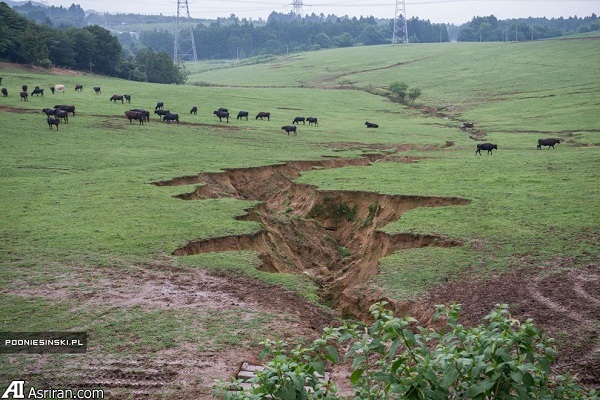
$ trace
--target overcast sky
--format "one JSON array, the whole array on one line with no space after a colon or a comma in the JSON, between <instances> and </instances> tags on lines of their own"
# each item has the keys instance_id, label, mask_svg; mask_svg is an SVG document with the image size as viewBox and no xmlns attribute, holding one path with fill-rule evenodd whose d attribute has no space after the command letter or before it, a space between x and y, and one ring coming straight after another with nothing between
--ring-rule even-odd
<instances>
[{"instance_id":1,"label":"overcast sky","mask_svg":"<svg viewBox=\"0 0 600 400\"><path fill-rule=\"evenodd\" d=\"M499 19L526 17L542 17L553 18L574 16L583 17L593 13L600 14L600 0L405 0L407 18L416 17L434 22L459 24L470 21L472 17L494 15ZM272 11L287 13L292 11L293 0L187 0L191 17L214 19L218 17L227 17L234 14L240 18L266 19ZM49 5L69 7L73 3L78 4L85 10L93 9L100 12L177 15L178 4L184 5L186 0L157 0L44 0ZM345 0L295 0L303 5L303 14L328 14L356 16L372 16L384 18L394 18L396 0L375 0L367 1ZM185 17L185 8L180 11Z\"/></svg>"}]
</instances>

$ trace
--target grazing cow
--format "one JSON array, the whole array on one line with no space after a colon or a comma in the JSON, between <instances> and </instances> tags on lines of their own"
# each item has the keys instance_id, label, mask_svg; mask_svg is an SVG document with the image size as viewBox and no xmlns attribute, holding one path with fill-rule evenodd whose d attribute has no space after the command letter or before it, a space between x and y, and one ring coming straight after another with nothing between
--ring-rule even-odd
<instances>
[{"instance_id":1,"label":"grazing cow","mask_svg":"<svg viewBox=\"0 0 600 400\"><path fill-rule=\"evenodd\" d=\"M55 115L56 109L46 108L45 108L41 110L44 113L48 116L50 116Z\"/></svg>"},{"instance_id":2,"label":"grazing cow","mask_svg":"<svg viewBox=\"0 0 600 400\"><path fill-rule=\"evenodd\" d=\"M55 125L58 131L58 126L60 122L59 118L58 118L54 116L48 116L47 118L47 122L50 129L52 129L52 126Z\"/></svg>"},{"instance_id":3,"label":"grazing cow","mask_svg":"<svg viewBox=\"0 0 600 400\"><path fill-rule=\"evenodd\" d=\"M2 82L3 77L0 77L0 85Z\"/></svg>"},{"instance_id":4,"label":"grazing cow","mask_svg":"<svg viewBox=\"0 0 600 400\"><path fill-rule=\"evenodd\" d=\"M379 128L379 125L375 123L365 122L366 127L369 128Z\"/></svg>"},{"instance_id":5,"label":"grazing cow","mask_svg":"<svg viewBox=\"0 0 600 400\"><path fill-rule=\"evenodd\" d=\"M239 111L239 112L236 119L240 120L241 119L245 117L247 121L248 119L248 111Z\"/></svg>"},{"instance_id":6,"label":"grazing cow","mask_svg":"<svg viewBox=\"0 0 600 400\"><path fill-rule=\"evenodd\" d=\"M306 121L305 117L295 117L295 118L292 123L293 124L299 124L299 122L303 122L304 125L305 123L305 119Z\"/></svg>"},{"instance_id":7,"label":"grazing cow","mask_svg":"<svg viewBox=\"0 0 600 400\"><path fill-rule=\"evenodd\" d=\"M481 154L481 150L486 150L488 155L492 154L492 150L494 149L498 149L497 145L495 144L488 143L485 143L481 144L477 144L477 149L475 154L477 155L479 153L480 156Z\"/></svg>"},{"instance_id":8,"label":"grazing cow","mask_svg":"<svg viewBox=\"0 0 600 400\"><path fill-rule=\"evenodd\" d=\"M220 109L215 111L212 113L218 117L220 122L222 121L222 118L226 118L228 124L229 122L229 112L227 111L223 111Z\"/></svg>"},{"instance_id":9,"label":"grazing cow","mask_svg":"<svg viewBox=\"0 0 600 400\"><path fill-rule=\"evenodd\" d=\"M56 109L60 109L69 112L71 112L74 117L75 115L75 106L71 105L55 105L54 108Z\"/></svg>"},{"instance_id":10,"label":"grazing cow","mask_svg":"<svg viewBox=\"0 0 600 400\"><path fill-rule=\"evenodd\" d=\"M286 131L289 137L290 132L293 132L295 136L297 133L297 127L295 125L289 126L283 126L281 129Z\"/></svg>"},{"instance_id":11,"label":"grazing cow","mask_svg":"<svg viewBox=\"0 0 600 400\"><path fill-rule=\"evenodd\" d=\"M149 121L149 117L150 115L149 111L147 111L143 109L132 109L129 111L138 112L142 114L145 121Z\"/></svg>"},{"instance_id":12,"label":"grazing cow","mask_svg":"<svg viewBox=\"0 0 600 400\"><path fill-rule=\"evenodd\" d=\"M157 102L156 106L155 107L155 111L159 109L164 109L164 103L162 102Z\"/></svg>"},{"instance_id":13,"label":"grazing cow","mask_svg":"<svg viewBox=\"0 0 600 400\"><path fill-rule=\"evenodd\" d=\"M83 85L81 84L76 84L75 89L75 91L83 91Z\"/></svg>"},{"instance_id":14,"label":"grazing cow","mask_svg":"<svg viewBox=\"0 0 600 400\"><path fill-rule=\"evenodd\" d=\"M128 94L124 94L123 96L126 102L131 103L131 95Z\"/></svg>"},{"instance_id":15,"label":"grazing cow","mask_svg":"<svg viewBox=\"0 0 600 400\"><path fill-rule=\"evenodd\" d=\"M57 91L62 91L64 94L65 89L65 85L61 84L55 84L53 87L53 89L55 89L51 92L54 93L54 90Z\"/></svg>"},{"instance_id":16,"label":"grazing cow","mask_svg":"<svg viewBox=\"0 0 600 400\"><path fill-rule=\"evenodd\" d=\"M93 88L96 94L101 94L101 88L99 87L95 87Z\"/></svg>"},{"instance_id":17,"label":"grazing cow","mask_svg":"<svg viewBox=\"0 0 600 400\"><path fill-rule=\"evenodd\" d=\"M39 94L44 95L44 89L38 88L40 87L35 87L31 94L32 97L34 94L39 97Z\"/></svg>"},{"instance_id":18,"label":"grazing cow","mask_svg":"<svg viewBox=\"0 0 600 400\"><path fill-rule=\"evenodd\" d=\"M313 125L318 126L318 121L317 117L308 117L307 120L309 123L309 127L311 124L315 124Z\"/></svg>"},{"instance_id":19,"label":"grazing cow","mask_svg":"<svg viewBox=\"0 0 600 400\"><path fill-rule=\"evenodd\" d=\"M169 110L159 109L160 110L155 110L154 113L157 114L162 117L163 116L169 113Z\"/></svg>"},{"instance_id":20,"label":"grazing cow","mask_svg":"<svg viewBox=\"0 0 600 400\"><path fill-rule=\"evenodd\" d=\"M22 91L27 92L28 88L28 85L22 85Z\"/></svg>"},{"instance_id":21,"label":"grazing cow","mask_svg":"<svg viewBox=\"0 0 600 400\"><path fill-rule=\"evenodd\" d=\"M552 148L555 149L555 144L557 144L561 143L560 139L552 138L548 138L546 139L540 139L538 140L537 149L541 151L542 146L548 146L548 149Z\"/></svg>"},{"instance_id":22,"label":"grazing cow","mask_svg":"<svg viewBox=\"0 0 600 400\"><path fill-rule=\"evenodd\" d=\"M198 110L197 106L193 106L190 111L190 114L192 114L196 115Z\"/></svg>"},{"instance_id":23,"label":"grazing cow","mask_svg":"<svg viewBox=\"0 0 600 400\"><path fill-rule=\"evenodd\" d=\"M28 101L28 93L26 91L22 91L21 93L20 91L20 100Z\"/></svg>"},{"instance_id":24,"label":"grazing cow","mask_svg":"<svg viewBox=\"0 0 600 400\"><path fill-rule=\"evenodd\" d=\"M124 103L124 99L123 95L115 95L117 94L113 95L112 96L109 100L109 102L112 101L114 101L116 105L116 100L117 102L119 99L122 103L122 104Z\"/></svg>"},{"instance_id":25,"label":"grazing cow","mask_svg":"<svg viewBox=\"0 0 600 400\"><path fill-rule=\"evenodd\" d=\"M60 109L55 109L55 113L54 115L59 118L65 123L68 124L68 112L64 110Z\"/></svg>"},{"instance_id":26,"label":"grazing cow","mask_svg":"<svg viewBox=\"0 0 600 400\"><path fill-rule=\"evenodd\" d=\"M257 120L259 117L262 121L265 116L270 122L270 112L259 112L256 117L255 119Z\"/></svg>"},{"instance_id":27,"label":"grazing cow","mask_svg":"<svg viewBox=\"0 0 600 400\"><path fill-rule=\"evenodd\" d=\"M220 108L216 111L228 112L228 109L226 108Z\"/></svg>"},{"instance_id":28,"label":"grazing cow","mask_svg":"<svg viewBox=\"0 0 600 400\"><path fill-rule=\"evenodd\" d=\"M55 92L55 87L53 86L51 86L50 89L53 95Z\"/></svg>"},{"instance_id":29,"label":"grazing cow","mask_svg":"<svg viewBox=\"0 0 600 400\"><path fill-rule=\"evenodd\" d=\"M6 88L2 88L0 91L2 93L3 97L7 97L8 96L8 92Z\"/></svg>"},{"instance_id":30,"label":"grazing cow","mask_svg":"<svg viewBox=\"0 0 600 400\"><path fill-rule=\"evenodd\" d=\"M168 113L163 117L163 121L167 121L167 123L170 123L170 121L176 121L178 125L179 123L179 118L178 114L174 113Z\"/></svg>"},{"instance_id":31,"label":"grazing cow","mask_svg":"<svg viewBox=\"0 0 600 400\"><path fill-rule=\"evenodd\" d=\"M143 125L144 120L145 116L142 112L137 111L133 111L129 110L131 111L126 111L124 112L125 116L129 119L131 125L133 120L138 120L140 125Z\"/></svg>"}]
</instances>

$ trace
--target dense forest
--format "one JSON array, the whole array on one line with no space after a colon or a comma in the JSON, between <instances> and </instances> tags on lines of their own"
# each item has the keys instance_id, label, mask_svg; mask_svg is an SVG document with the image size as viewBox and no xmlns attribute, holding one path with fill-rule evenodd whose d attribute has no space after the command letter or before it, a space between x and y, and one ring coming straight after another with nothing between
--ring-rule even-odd
<instances>
[{"instance_id":1,"label":"dense forest","mask_svg":"<svg viewBox=\"0 0 600 400\"><path fill-rule=\"evenodd\" d=\"M85 70L129 79L165 83L181 83L185 81L185 69L178 63L173 64L176 17L158 15L85 13L79 5L72 4L69 8L41 5L30 2L15 4L12 9L5 3L0 3L0 60ZM315 14L299 17L291 12L287 14L272 12L267 19L252 20L240 19L234 15L214 20L190 20L198 59L230 59L360 45L377 45L390 43L393 29L393 20L370 17L355 17ZM569 34L600 30L600 20L593 14L585 18L574 17L553 19L539 18L500 20L493 16L475 17L469 22L460 26L433 23L414 17L406 21L410 43L446 42L454 40L463 41L524 41L551 38Z\"/></svg>"},{"instance_id":2,"label":"dense forest","mask_svg":"<svg viewBox=\"0 0 600 400\"><path fill-rule=\"evenodd\" d=\"M147 48L141 50L133 57L124 57L123 48L116 37L108 30L98 25L87 25L80 27L73 25L63 24L60 29L50 27L50 23L35 23L13 10L5 2L0 2L0 60L46 67L56 66L66 68L93 72L127 79L163 83L184 83L186 76L182 67L173 63L170 57L165 53L155 52ZM76 16L78 20L85 14L79 6L72 5L68 10L64 9L68 15Z\"/></svg>"}]
</instances>

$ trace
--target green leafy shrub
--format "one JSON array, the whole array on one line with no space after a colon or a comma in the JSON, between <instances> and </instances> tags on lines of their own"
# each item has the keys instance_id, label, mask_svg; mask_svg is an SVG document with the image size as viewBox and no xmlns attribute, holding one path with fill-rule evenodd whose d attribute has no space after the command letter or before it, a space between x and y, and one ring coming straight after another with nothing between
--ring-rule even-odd
<instances>
[{"instance_id":1,"label":"green leafy shrub","mask_svg":"<svg viewBox=\"0 0 600 400\"><path fill-rule=\"evenodd\" d=\"M546 339L530 319L520 322L510 316L507 305L497 305L478 327L467 328L458 323L460 305L438 306L435 316L445 318L445 327L437 331L420 326L414 318L396 318L383 302L370 307L375 321L368 327L348 325L338 328L327 328L323 336L306 347L298 346L286 354L285 343L266 341L261 357L269 358L264 370L251 380L253 387L246 391L232 389L231 383L220 383L212 394L231 399L340 399L334 383L317 378L324 375L326 367L342 362L351 362L350 381L355 391L354 399L593 399L599 399L596 390L586 391L567 376L555 376L550 372L555 353L551 339ZM348 349L343 357L339 356L338 349Z\"/></svg>"}]
</instances>

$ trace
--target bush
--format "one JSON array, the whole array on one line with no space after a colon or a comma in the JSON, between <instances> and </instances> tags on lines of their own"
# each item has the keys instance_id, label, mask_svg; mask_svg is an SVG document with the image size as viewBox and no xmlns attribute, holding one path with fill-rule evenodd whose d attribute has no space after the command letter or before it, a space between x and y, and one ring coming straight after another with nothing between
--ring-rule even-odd
<instances>
[{"instance_id":1,"label":"bush","mask_svg":"<svg viewBox=\"0 0 600 400\"><path fill-rule=\"evenodd\" d=\"M251 380L254 386L246 391L232 389L232 383L222 382L214 389L213 396L221 395L228 399L255 399L266 398L289 399L340 399L334 384L318 379L318 375L324 375L326 367L344 361L351 362L350 381L355 390L355 399L591 399L599 399L596 390L587 391L579 386L569 376L552 376L551 367L555 353L551 339L545 339L539 329L535 327L530 319L521 323L510 316L507 305L497 305L479 327L467 328L458 323L460 305L438 306L435 318L445 317L445 328L437 331L420 326L414 318L395 318L383 301L370 307L375 322L370 326L346 325L339 328L327 328L323 336L307 347L298 346L286 354L286 343L265 341L261 358L269 358L264 370ZM343 348L348 349L342 359L337 351Z\"/></svg>"},{"instance_id":2,"label":"bush","mask_svg":"<svg viewBox=\"0 0 600 400\"><path fill-rule=\"evenodd\" d=\"M34 63L34 64L42 67L46 69L52 67L52 63L50 59L46 58L38 60Z\"/></svg>"}]
</instances>

